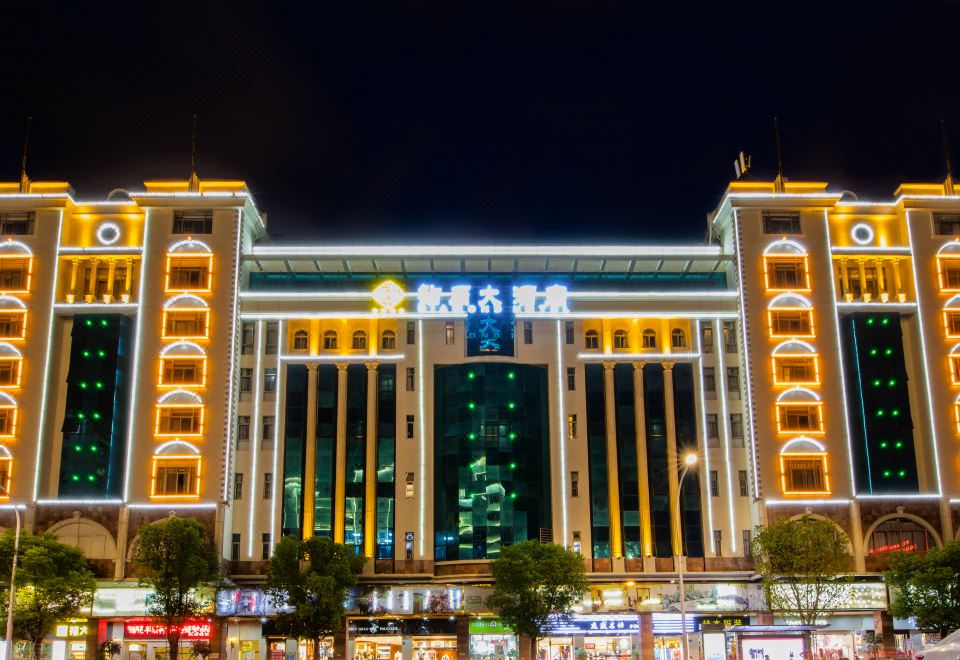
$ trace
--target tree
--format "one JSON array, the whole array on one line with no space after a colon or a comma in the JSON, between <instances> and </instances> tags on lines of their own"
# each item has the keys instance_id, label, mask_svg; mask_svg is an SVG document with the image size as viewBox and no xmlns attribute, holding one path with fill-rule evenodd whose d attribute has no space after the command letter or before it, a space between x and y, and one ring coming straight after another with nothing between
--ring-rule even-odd
<instances>
[{"instance_id":1,"label":"tree","mask_svg":"<svg viewBox=\"0 0 960 660\"><path fill-rule=\"evenodd\" d=\"M853 559L849 552L847 539L839 533L831 521L807 516L795 520L782 519L766 527L758 527L753 543L755 567L761 577L761 583L769 610L785 617L798 619L801 625L813 626L830 611L840 605L852 580Z\"/></svg>"},{"instance_id":2,"label":"tree","mask_svg":"<svg viewBox=\"0 0 960 660\"><path fill-rule=\"evenodd\" d=\"M922 630L938 630L942 636L960 627L960 541L950 541L942 548L930 550L924 554L901 552L890 555L890 569L884 575L894 597L889 610L896 617L916 617L917 627Z\"/></svg>"},{"instance_id":3,"label":"tree","mask_svg":"<svg viewBox=\"0 0 960 660\"><path fill-rule=\"evenodd\" d=\"M313 537L303 540L290 536L281 538L269 563L266 581L266 591L278 605L279 612L276 619L276 628L291 638L312 640L313 646L313 658L319 658L322 637L334 634L343 624L348 590L357 583L357 574L363 570L365 558L356 554L354 548L323 537Z\"/></svg>"},{"instance_id":4,"label":"tree","mask_svg":"<svg viewBox=\"0 0 960 660\"><path fill-rule=\"evenodd\" d=\"M492 563L494 585L485 603L510 627L519 635L527 636L530 640L531 658L535 658L537 640L544 636L550 617L569 617L574 605L580 602L590 587L581 555L554 543L543 544L536 540L529 540L503 548L500 557Z\"/></svg>"},{"instance_id":5,"label":"tree","mask_svg":"<svg viewBox=\"0 0 960 660\"><path fill-rule=\"evenodd\" d=\"M18 553L14 607L14 630L17 637L31 641L35 660L41 659L44 638L51 633L56 623L80 615L83 609L91 605L97 582L81 550L73 546L62 543L52 534L33 535L28 533L21 533ZM11 571L14 543L13 531L8 531L0 537L0 572L9 577ZM7 594L0 611L6 616L8 598Z\"/></svg>"},{"instance_id":6,"label":"tree","mask_svg":"<svg viewBox=\"0 0 960 660\"><path fill-rule=\"evenodd\" d=\"M120 655L122 651L122 644L116 640L106 640L99 647L99 652L98 657L102 660L110 660L114 657Z\"/></svg>"},{"instance_id":7,"label":"tree","mask_svg":"<svg viewBox=\"0 0 960 660\"><path fill-rule=\"evenodd\" d=\"M141 571L141 585L151 587L155 591L147 608L147 613L162 620L165 626L170 660L178 660L181 630L184 623L201 615L210 604L195 595L197 588L213 584L219 577L219 561L212 541L200 523L193 519L171 517L164 520L143 526L139 533L139 540L133 560Z\"/></svg>"}]
</instances>

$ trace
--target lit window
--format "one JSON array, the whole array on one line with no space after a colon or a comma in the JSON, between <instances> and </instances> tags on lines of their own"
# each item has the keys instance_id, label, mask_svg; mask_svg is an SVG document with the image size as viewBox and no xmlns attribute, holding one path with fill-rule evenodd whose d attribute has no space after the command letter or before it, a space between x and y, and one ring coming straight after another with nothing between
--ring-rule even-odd
<instances>
[{"instance_id":1,"label":"lit window","mask_svg":"<svg viewBox=\"0 0 960 660\"><path fill-rule=\"evenodd\" d=\"M209 310L163 310L163 338L195 339L208 337L208 330Z\"/></svg>"},{"instance_id":2,"label":"lit window","mask_svg":"<svg viewBox=\"0 0 960 660\"><path fill-rule=\"evenodd\" d=\"M776 256L765 256L764 263L765 286L767 290L774 291L786 290L801 291L810 289L809 277L806 256L792 256L778 255Z\"/></svg>"},{"instance_id":3,"label":"lit window","mask_svg":"<svg viewBox=\"0 0 960 660\"><path fill-rule=\"evenodd\" d=\"M382 350L396 350L396 333L390 330L387 330L382 333L381 342L381 346Z\"/></svg>"},{"instance_id":4,"label":"lit window","mask_svg":"<svg viewBox=\"0 0 960 660\"><path fill-rule=\"evenodd\" d=\"M181 253L176 253L167 257L166 284L165 288L168 292L205 291L211 291L212 255L207 254L189 255L185 256Z\"/></svg>"},{"instance_id":5,"label":"lit window","mask_svg":"<svg viewBox=\"0 0 960 660\"><path fill-rule=\"evenodd\" d=\"M0 408L0 436L7 437L13 437L16 433L17 409L16 405L6 405Z\"/></svg>"},{"instance_id":6,"label":"lit window","mask_svg":"<svg viewBox=\"0 0 960 660\"><path fill-rule=\"evenodd\" d=\"M32 265L32 258L28 257L5 257L0 257L0 293L29 293Z\"/></svg>"},{"instance_id":7,"label":"lit window","mask_svg":"<svg viewBox=\"0 0 960 660\"><path fill-rule=\"evenodd\" d=\"M790 310L768 310L768 317L770 332L770 336L775 338L782 337L809 338L814 336L812 316L812 309L792 309Z\"/></svg>"},{"instance_id":8,"label":"lit window","mask_svg":"<svg viewBox=\"0 0 960 660\"><path fill-rule=\"evenodd\" d=\"M642 334L642 348L657 348L657 340L655 331L649 329L645 329Z\"/></svg>"},{"instance_id":9,"label":"lit window","mask_svg":"<svg viewBox=\"0 0 960 660\"><path fill-rule=\"evenodd\" d=\"M0 483L3 487L0 493L0 499L9 499L11 493L12 483L11 479L12 475L12 457L8 456L0 456Z\"/></svg>"},{"instance_id":10,"label":"lit window","mask_svg":"<svg viewBox=\"0 0 960 660\"><path fill-rule=\"evenodd\" d=\"M823 433L823 427L820 403L797 403L777 402L776 409L778 431L782 433L790 432Z\"/></svg>"},{"instance_id":11,"label":"lit window","mask_svg":"<svg viewBox=\"0 0 960 660\"><path fill-rule=\"evenodd\" d=\"M944 312L944 319L946 334L947 338L960 338L960 311L955 311L949 310Z\"/></svg>"},{"instance_id":12,"label":"lit window","mask_svg":"<svg viewBox=\"0 0 960 660\"><path fill-rule=\"evenodd\" d=\"M8 236L16 235L20 236L25 235L33 235L35 224L35 213L31 211L26 212L8 212L0 213L0 234Z\"/></svg>"},{"instance_id":13,"label":"lit window","mask_svg":"<svg viewBox=\"0 0 960 660\"><path fill-rule=\"evenodd\" d=\"M19 356L14 358L0 358L0 388L6 389L19 387L21 379L22 360Z\"/></svg>"},{"instance_id":14,"label":"lit window","mask_svg":"<svg viewBox=\"0 0 960 660\"><path fill-rule=\"evenodd\" d=\"M152 496L160 498L181 497L198 497L200 493L200 474L201 460L199 456L159 456L154 458L152 481Z\"/></svg>"},{"instance_id":15,"label":"lit window","mask_svg":"<svg viewBox=\"0 0 960 660\"><path fill-rule=\"evenodd\" d=\"M0 339L24 339L26 331L26 310L7 310L0 313Z\"/></svg>"},{"instance_id":16,"label":"lit window","mask_svg":"<svg viewBox=\"0 0 960 660\"><path fill-rule=\"evenodd\" d=\"M160 386L179 386L183 385L204 386L206 381L206 357L161 357Z\"/></svg>"},{"instance_id":17,"label":"lit window","mask_svg":"<svg viewBox=\"0 0 960 660\"><path fill-rule=\"evenodd\" d=\"M784 494L826 494L830 493L826 453L811 453L809 454L781 454L780 458L781 470L781 481Z\"/></svg>"},{"instance_id":18,"label":"lit window","mask_svg":"<svg viewBox=\"0 0 960 660\"><path fill-rule=\"evenodd\" d=\"M323 336L323 348L326 350L337 350L337 333L334 331L326 331Z\"/></svg>"},{"instance_id":19,"label":"lit window","mask_svg":"<svg viewBox=\"0 0 960 660\"><path fill-rule=\"evenodd\" d=\"M365 331L354 331L352 338L352 349L357 350L365 350L367 347L367 339Z\"/></svg>"},{"instance_id":20,"label":"lit window","mask_svg":"<svg viewBox=\"0 0 960 660\"><path fill-rule=\"evenodd\" d=\"M772 356L774 381L776 385L798 385L819 384L818 360L816 356L812 355L776 355Z\"/></svg>"},{"instance_id":21,"label":"lit window","mask_svg":"<svg viewBox=\"0 0 960 660\"><path fill-rule=\"evenodd\" d=\"M171 233L177 235L208 235L212 233L212 210L180 210L174 212L173 224Z\"/></svg>"},{"instance_id":22,"label":"lit window","mask_svg":"<svg viewBox=\"0 0 960 660\"><path fill-rule=\"evenodd\" d=\"M801 234L801 227L799 213L779 212L764 212L762 218L764 234L777 234L782 235L797 234Z\"/></svg>"},{"instance_id":23,"label":"lit window","mask_svg":"<svg viewBox=\"0 0 960 660\"><path fill-rule=\"evenodd\" d=\"M912 520L900 518L896 518L878 524L871 534L866 551L868 555L890 552L905 552L926 553L930 548L930 539L928 531L918 523Z\"/></svg>"},{"instance_id":24,"label":"lit window","mask_svg":"<svg viewBox=\"0 0 960 660\"><path fill-rule=\"evenodd\" d=\"M156 435L163 436L201 435L203 431L204 410L203 405L182 405L170 406L158 405L156 416Z\"/></svg>"},{"instance_id":25,"label":"lit window","mask_svg":"<svg viewBox=\"0 0 960 660\"><path fill-rule=\"evenodd\" d=\"M941 290L946 291L960 291L960 257L956 256L941 256L937 258L937 265Z\"/></svg>"},{"instance_id":26,"label":"lit window","mask_svg":"<svg viewBox=\"0 0 960 660\"><path fill-rule=\"evenodd\" d=\"M585 348L588 350L599 350L599 336L598 332L594 330L590 330L585 333Z\"/></svg>"},{"instance_id":27,"label":"lit window","mask_svg":"<svg viewBox=\"0 0 960 660\"><path fill-rule=\"evenodd\" d=\"M293 350L300 351L308 350L309 340L309 335L307 331L303 330L299 330L294 333L293 342Z\"/></svg>"},{"instance_id":28,"label":"lit window","mask_svg":"<svg viewBox=\"0 0 960 660\"><path fill-rule=\"evenodd\" d=\"M673 329L671 332L671 344L672 348L686 348L686 341L685 332L681 329Z\"/></svg>"},{"instance_id":29,"label":"lit window","mask_svg":"<svg viewBox=\"0 0 960 660\"><path fill-rule=\"evenodd\" d=\"M627 332L623 330L616 330L613 335L614 348L622 350L629 348L629 344Z\"/></svg>"}]
</instances>

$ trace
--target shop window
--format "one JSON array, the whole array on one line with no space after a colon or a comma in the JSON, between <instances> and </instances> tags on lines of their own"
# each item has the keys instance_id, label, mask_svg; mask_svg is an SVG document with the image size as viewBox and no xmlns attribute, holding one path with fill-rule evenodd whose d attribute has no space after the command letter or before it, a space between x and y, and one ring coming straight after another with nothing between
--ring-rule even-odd
<instances>
[{"instance_id":1,"label":"shop window","mask_svg":"<svg viewBox=\"0 0 960 660\"><path fill-rule=\"evenodd\" d=\"M306 351L309 347L309 335L307 331L303 330L299 330L294 333L293 342L293 350L298 351Z\"/></svg>"},{"instance_id":2,"label":"shop window","mask_svg":"<svg viewBox=\"0 0 960 660\"><path fill-rule=\"evenodd\" d=\"M628 333L623 330L616 330L613 335L613 341L614 349L621 350L629 349Z\"/></svg>"},{"instance_id":3,"label":"shop window","mask_svg":"<svg viewBox=\"0 0 960 660\"><path fill-rule=\"evenodd\" d=\"M365 332L360 330L353 332L352 339L352 350L365 350L367 347L367 336Z\"/></svg>"},{"instance_id":4,"label":"shop window","mask_svg":"<svg viewBox=\"0 0 960 660\"><path fill-rule=\"evenodd\" d=\"M646 349L652 349L657 347L657 339L655 331L649 329L645 329L642 334L642 347Z\"/></svg>"},{"instance_id":5,"label":"shop window","mask_svg":"<svg viewBox=\"0 0 960 660\"><path fill-rule=\"evenodd\" d=\"M597 331L593 330L590 330L585 333L585 349L590 350L599 350L599 335Z\"/></svg>"},{"instance_id":6,"label":"shop window","mask_svg":"<svg viewBox=\"0 0 960 660\"><path fill-rule=\"evenodd\" d=\"M686 339L685 332L681 329L673 329L671 332L671 344L672 348L686 348Z\"/></svg>"},{"instance_id":7,"label":"shop window","mask_svg":"<svg viewBox=\"0 0 960 660\"><path fill-rule=\"evenodd\" d=\"M812 315L812 310L808 309L798 310L768 310L768 316L770 336L774 338L780 337L785 338L807 338L814 337Z\"/></svg>"},{"instance_id":8,"label":"shop window","mask_svg":"<svg viewBox=\"0 0 960 660\"><path fill-rule=\"evenodd\" d=\"M924 553L928 551L931 546L929 533L926 528L915 521L903 518L896 518L880 523L872 532L868 543L867 554L875 554L887 552L905 552Z\"/></svg>"},{"instance_id":9,"label":"shop window","mask_svg":"<svg viewBox=\"0 0 960 660\"><path fill-rule=\"evenodd\" d=\"M202 357L197 358L167 357L161 357L161 375L159 386L204 386L206 377L206 358Z\"/></svg>"},{"instance_id":10,"label":"shop window","mask_svg":"<svg viewBox=\"0 0 960 660\"><path fill-rule=\"evenodd\" d=\"M180 405L176 406L157 406L155 434L163 436L202 435L203 429L204 409L202 405Z\"/></svg>"},{"instance_id":11,"label":"shop window","mask_svg":"<svg viewBox=\"0 0 960 660\"><path fill-rule=\"evenodd\" d=\"M211 291L212 255L180 256L168 255L167 260L166 288L167 292Z\"/></svg>"},{"instance_id":12,"label":"shop window","mask_svg":"<svg viewBox=\"0 0 960 660\"><path fill-rule=\"evenodd\" d=\"M940 288L944 291L960 291L960 258L942 256L937 258L937 265L939 276Z\"/></svg>"},{"instance_id":13,"label":"shop window","mask_svg":"<svg viewBox=\"0 0 960 660\"><path fill-rule=\"evenodd\" d=\"M809 454L781 454L780 458L781 470L781 480L784 494L825 494L830 493L827 470L826 453L811 453Z\"/></svg>"},{"instance_id":14,"label":"shop window","mask_svg":"<svg viewBox=\"0 0 960 660\"><path fill-rule=\"evenodd\" d=\"M152 497L197 497L200 493L200 469L201 461L200 457L185 457L175 456L171 457L155 456L154 462Z\"/></svg>"},{"instance_id":15,"label":"shop window","mask_svg":"<svg viewBox=\"0 0 960 660\"><path fill-rule=\"evenodd\" d=\"M32 263L32 258L26 257L0 257L0 293L29 293Z\"/></svg>"},{"instance_id":16,"label":"shop window","mask_svg":"<svg viewBox=\"0 0 960 660\"><path fill-rule=\"evenodd\" d=\"M381 342L381 349L385 351L388 350L396 350L396 333L390 330L387 330L382 333Z\"/></svg>"},{"instance_id":17,"label":"shop window","mask_svg":"<svg viewBox=\"0 0 960 660\"><path fill-rule=\"evenodd\" d=\"M188 339L208 337L208 328L209 310L164 310L163 315L163 338L169 338Z\"/></svg>"},{"instance_id":18,"label":"shop window","mask_svg":"<svg viewBox=\"0 0 960 660\"><path fill-rule=\"evenodd\" d=\"M323 346L324 350L337 350L337 332L329 330L324 333L323 338Z\"/></svg>"},{"instance_id":19,"label":"shop window","mask_svg":"<svg viewBox=\"0 0 960 660\"><path fill-rule=\"evenodd\" d=\"M0 339L9 339L16 340L25 338L26 322L26 310L10 310L0 313Z\"/></svg>"},{"instance_id":20,"label":"shop window","mask_svg":"<svg viewBox=\"0 0 960 660\"><path fill-rule=\"evenodd\" d=\"M764 262L765 288L770 291L785 291L789 290L800 291L810 289L809 277L806 256L766 256Z\"/></svg>"},{"instance_id":21,"label":"shop window","mask_svg":"<svg viewBox=\"0 0 960 660\"><path fill-rule=\"evenodd\" d=\"M776 355L772 357L773 364L774 384L779 385L806 385L819 383L818 362L816 356L810 355Z\"/></svg>"}]
</instances>

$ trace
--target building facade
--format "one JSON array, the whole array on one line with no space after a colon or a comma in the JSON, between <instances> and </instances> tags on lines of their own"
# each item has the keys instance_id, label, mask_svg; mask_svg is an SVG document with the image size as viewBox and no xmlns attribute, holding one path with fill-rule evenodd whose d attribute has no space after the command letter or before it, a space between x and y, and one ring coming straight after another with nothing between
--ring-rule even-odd
<instances>
[{"instance_id":1,"label":"building facade","mask_svg":"<svg viewBox=\"0 0 960 660\"><path fill-rule=\"evenodd\" d=\"M831 519L849 540L858 578L822 640L851 658L865 631L876 631L889 646L908 624L890 620L880 573L891 550L922 552L954 538L960 509L960 199L951 184L903 185L889 201L863 202L819 183L733 182L708 220L708 240L697 246L358 246L273 244L244 182L196 180L178 182L146 182L142 191L116 191L105 200L81 201L64 182L0 183L0 513L9 524L14 506L23 508L30 529L51 532L85 550L103 582L83 634L56 652L80 658L106 639L124 640L123 660L162 658L161 631L142 618L145 595L136 585L129 559L141 525L172 515L196 517L216 540L233 587L216 594L216 616L190 630L233 659L309 653L271 632L271 604L259 588L272 547L281 535L324 536L354 546L368 561L343 634L329 642L332 655L393 660L507 656L516 646L482 605L491 560L508 544L535 537L580 551L594 586L574 620L557 628L541 647L549 659L578 655L674 658L679 651L677 570L683 550L691 631L705 657L725 656L722 626L731 622L769 623L749 557L756 525L807 513ZM682 479L682 457L693 453L699 461Z\"/></svg>"}]
</instances>

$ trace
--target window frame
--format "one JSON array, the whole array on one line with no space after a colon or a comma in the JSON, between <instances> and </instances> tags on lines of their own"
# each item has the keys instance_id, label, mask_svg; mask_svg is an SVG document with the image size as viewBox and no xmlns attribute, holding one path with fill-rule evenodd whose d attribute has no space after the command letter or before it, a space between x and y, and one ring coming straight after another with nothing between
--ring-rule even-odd
<instances>
[{"instance_id":1,"label":"window frame","mask_svg":"<svg viewBox=\"0 0 960 660\"><path fill-rule=\"evenodd\" d=\"M16 255L0 255L0 294L29 294L32 281L33 255L26 255L18 254ZM5 273L13 273L19 271L22 286L14 287L12 284L9 289L5 283L6 279ZM13 263L21 263L20 267L14 268L9 265Z\"/></svg>"},{"instance_id":2,"label":"window frame","mask_svg":"<svg viewBox=\"0 0 960 660\"><path fill-rule=\"evenodd\" d=\"M170 338L175 339L209 339L209 326L210 310L207 308L172 308L170 309L164 309L162 315L162 338L166 339ZM202 333L195 333L181 334L173 331L168 327L175 316L181 314L192 314L202 318ZM177 323L173 321L174 325Z\"/></svg>"},{"instance_id":3,"label":"window frame","mask_svg":"<svg viewBox=\"0 0 960 660\"><path fill-rule=\"evenodd\" d=\"M155 416L155 430L154 435L158 437L195 437L203 435L205 422L205 406L201 403L190 403L188 404L157 404ZM174 410L182 411L185 410L193 410L191 418L195 420L194 426L194 430L187 432L180 430L163 430L165 414L170 416Z\"/></svg>"},{"instance_id":4,"label":"window frame","mask_svg":"<svg viewBox=\"0 0 960 660\"><path fill-rule=\"evenodd\" d=\"M783 495L828 495L832 492L830 486L827 456L826 452L791 452L779 454L781 486ZM787 477L790 473L789 466L790 462L805 462L818 465L820 469L819 477L821 489L803 487L793 483L792 477Z\"/></svg>"},{"instance_id":5,"label":"window frame","mask_svg":"<svg viewBox=\"0 0 960 660\"><path fill-rule=\"evenodd\" d=\"M782 401L775 404L776 413L777 431L781 434L802 434L821 435L825 434L822 407L822 401ZM786 422L789 418L790 412L792 408L804 408L811 409L815 411L817 426L804 428L787 426Z\"/></svg>"},{"instance_id":6,"label":"window frame","mask_svg":"<svg viewBox=\"0 0 960 660\"><path fill-rule=\"evenodd\" d=\"M180 252L175 252L166 254L165 283L165 293L212 293L213 261L213 254L205 252L194 253ZM174 278L174 272L182 269L187 270L188 266L179 262L189 262L194 260L199 263L200 281L197 286L183 286L182 281L171 287L171 283ZM188 268L193 269L193 265Z\"/></svg>"},{"instance_id":7,"label":"window frame","mask_svg":"<svg viewBox=\"0 0 960 660\"><path fill-rule=\"evenodd\" d=\"M154 455L151 476L151 499L198 499L201 493L202 483L202 457L198 455ZM180 469L184 468L188 469L193 468L193 487L190 492L178 493L159 492L157 488L161 470ZM171 463L165 467L163 463Z\"/></svg>"},{"instance_id":8,"label":"window frame","mask_svg":"<svg viewBox=\"0 0 960 660\"><path fill-rule=\"evenodd\" d=\"M0 311L0 324L2 324L2 318L8 315L12 317L19 317L19 334L12 334L4 335L0 334L0 340L11 341L20 341L26 339L27 321L27 309L8 308Z\"/></svg>"},{"instance_id":9,"label":"window frame","mask_svg":"<svg viewBox=\"0 0 960 660\"><path fill-rule=\"evenodd\" d=\"M198 387L205 387L207 380L207 370L208 358L204 355L192 355L188 356L161 356L159 360L160 363L158 387L165 388ZM183 362L189 361L199 363L195 368L195 373L198 377L198 380L188 381L168 381L168 363ZM172 365L170 369L176 369Z\"/></svg>"},{"instance_id":10,"label":"window frame","mask_svg":"<svg viewBox=\"0 0 960 660\"><path fill-rule=\"evenodd\" d=\"M807 255L789 254L778 254L763 255L763 267L765 290L769 292L811 292L809 260ZM795 266L802 265L802 272L797 278L797 286L782 286L777 280L777 266L786 262L792 262Z\"/></svg>"},{"instance_id":11,"label":"window frame","mask_svg":"<svg viewBox=\"0 0 960 660\"><path fill-rule=\"evenodd\" d=\"M784 353L771 356L771 360L773 369L773 382L775 386L804 386L819 385L820 381L819 358L817 354L799 353ZM784 377L784 371L788 368L799 368L799 361L807 362L808 360L812 366L809 370L809 377L802 380L790 380ZM798 363L791 367L787 363L790 361Z\"/></svg>"},{"instance_id":12,"label":"window frame","mask_svg":"<svg viewBox=\"0 0 960 660\"><path fill-rule=\"evenodd\" d=\"M809 308L802 308L778 309L767 309L769 337L786 339L793 338L812 338L816 337L813 319L813 310ZM785 332L778 326L783 322L779 320L782 315L792 315L790 314L798 315L801 331L797 332L789 331Z\"/></svg>"}]
</instances>

